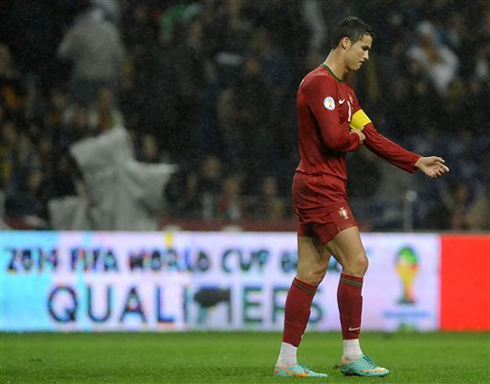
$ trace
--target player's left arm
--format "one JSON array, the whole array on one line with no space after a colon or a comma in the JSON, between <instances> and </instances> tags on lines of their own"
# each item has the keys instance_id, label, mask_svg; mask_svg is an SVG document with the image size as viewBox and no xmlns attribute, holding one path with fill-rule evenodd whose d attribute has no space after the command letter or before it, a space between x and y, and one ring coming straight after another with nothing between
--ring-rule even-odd
<instances>
[{"instance_id":1,"label":"player's left arm","mask_svg":"<svg viewBox=\"0 0 490 384\"><path fill-rule=\"evenodd\" d=\"M353 90L349 106L352 107L352 116L349 123L351 130L360 130L365 136L364 145L374 153L385 160L398 167L410 173L414 173L416 170L415 164L421 156L405 149L387 138L378 132L374 126L371 120L362 109Z\"/></svg>"},{"instance_id":2,"label":"player's left arm","mask_svg":"<svg viewBox=\"0 0 490 384\"><path fill-rule=\"evenodd\" d=\"M416 169L415 165L421 156L410 151L400 146L379 133L371 122L370 122L362 127L362 132L366 137L364 144L367 148L385 160L398 167L410 173L414 173Z\"/></svg>"},{"instance_id":3,"label":"player's left arm","mask_svg":"<svg viewBox=\"0 0 490 384\"><path fill-rule=\"evenodd\" d=\"M444 164L445 160L440 157L434 156L428 157L420 157L415 164L415 167L421 170L423 173L432 178L436 178L441 176L449 172L449 168Z\"/></svg>"},{"instance_id":4,"label":"player's left arm","mask_svg":"<svg viewBox=\"0 0 490 384\"><path fill-rule=\"evenodd\" d=\"M374 153L396 166L408 172L413 173L416 169L420 169L423 173L432 178L437 178L448 172L449 168L445 164L444 159L436 156L424 157L407 150L387 138L378 132L365 112L359 108L353 115L350 124L351 130L361 130L364 134L366 138L364 144Z\"/></svg>"}]
</instances>

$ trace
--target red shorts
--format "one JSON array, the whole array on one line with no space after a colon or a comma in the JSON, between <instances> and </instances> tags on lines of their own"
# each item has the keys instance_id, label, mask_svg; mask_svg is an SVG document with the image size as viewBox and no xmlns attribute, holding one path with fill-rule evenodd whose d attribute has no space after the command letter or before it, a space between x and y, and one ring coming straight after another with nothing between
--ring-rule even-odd
<instances>
[{"instance_id":1,"label":"red shorts","mask_svg":"<svg viewBox=\"0 0 490 384\"><path fill-rule=\"evenodd\" d=\"M324 174L314 175L308 175L297 171L293 180L293 186L292 191L295 211L298 217L298 235L305 237L317 237L323 245L330 241L339 233L343 230L358 225L347 202L347 191L346 182L336 177Z\"/></svg>"}]
</instances>

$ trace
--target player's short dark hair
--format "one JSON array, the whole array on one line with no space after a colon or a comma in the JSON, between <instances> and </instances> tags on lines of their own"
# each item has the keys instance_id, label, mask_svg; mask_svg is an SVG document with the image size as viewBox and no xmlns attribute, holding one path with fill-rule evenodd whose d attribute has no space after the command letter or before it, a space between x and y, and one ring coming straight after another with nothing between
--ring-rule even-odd
<instances>
[{"instance_id":1,"label":"player's short dark hair","mask_svg":"<svg viewBox=\"0 0 490 384\"><path fill-rule=\"evenodd\" d=\"M332 32L331 37L331 48L333 49L337 47L339 43L342 38L347 37L354 43L362 39L365 35L369 35L374 37L374 33L373 28L362 20L354 16L350 16L343 19L336 24Z\"/></svg>"}]
</instances>

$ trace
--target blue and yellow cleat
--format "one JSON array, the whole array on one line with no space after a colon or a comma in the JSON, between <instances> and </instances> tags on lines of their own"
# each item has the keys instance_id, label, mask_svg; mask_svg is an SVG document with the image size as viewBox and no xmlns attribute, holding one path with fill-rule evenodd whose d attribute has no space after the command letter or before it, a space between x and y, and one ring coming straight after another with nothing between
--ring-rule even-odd
<instances>
[{"instance_id":1,"label":"blue and yellow cleat","mask_svg":"<svg viewBox=\"0 0 490 384\"><path fill-rule=\"evenodd\" d=\"M368 355L363 355L353 361L349 361L343 358L340 367L341 372L345 375L368 376L373 377L375 376L380 377L385 376L389 374L389 370L385 368L377 366L371 359Z\"/></svg>"},{"instance_id":2,"label":"blue and yellow cleat","mask_svg":"<svg viewBox=\"0 0 490 384\"><path fill-rule=\"evenodd\" d=\"M324 373L318 373L311 370L302 364L294 364L294 365L283 367L276 365L274 369L274 376L291 377L328 377L328 374Z\"/></svg>"}]
</instances>

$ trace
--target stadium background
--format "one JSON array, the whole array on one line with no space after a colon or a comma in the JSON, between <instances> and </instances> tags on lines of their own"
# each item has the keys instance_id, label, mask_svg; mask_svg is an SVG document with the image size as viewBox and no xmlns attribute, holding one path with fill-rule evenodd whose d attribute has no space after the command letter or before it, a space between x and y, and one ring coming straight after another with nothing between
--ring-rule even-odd
<instances>
[{"instance_id":1,"label":"stadium background","mask_svg":"<svg viewBox=\"0 0 490 384\"><path fill-rule=\"evenodd\" d=\"M290 200L290 181L298 160L294 95L304 73L321 63L328 52L329 30L334 22L345 15L357 14L375 27L377 36L369 65L350 79L365 110L382 133L420 154L437 154L447 159L452 173L434 183L417 174L414 178L361 150L349 157L351 203L364 231L434 230L489 230L488 186L489 158L489 2L475 0L469 7L460 1L284 1L181 1L93 1L93 7L104 13L80 20L90 9L91 1L6 1L0 4L1 110L0 178L2 218L12 229L151 230L169 226L184 229L219 229L228 226L257 230L295 230ZM178 168L169 179L171 170L161 164L176 164ZM114 133L116 127L124 127L123 134Z\"/></svg>"},{"instance_id":2,"label":"stadium background","mask_svg":"<svg viewBox=\"0 0 490 384\"><path fill-rule=\"evenodd\" d=\"M361 227L371 263L366 290L371 301L365 312L363 344L393 370L392 383L487 383L490 377L488 362L490 229L489 199L490 143L490 12L489 1L357 0L146 0L7 0L0 2L0 307L0 377L7 382L230 383L275 382L269 373L280 341L281 305L295 266L295 222L290 199L290 183L297 161L295 93L302 76L325 59L331 25L344 16L355 14L375 26L376 36L369 65L350 79L364 108L382 133L421 154L436 154L446 158L452 172L438 181L404 174L362 150L349 156L351 204ZM337 357L339 338L334 299L337 265L333 263L315 306L302 353L316 368ZM330 382L345 382L334 366L328 369ZM210 330L243 331L216 334Z\"/></svg>"},{"instance_id":3,"label":"stadium background","mask_svg":"<svg viewBox=\"0 0 490 384\"><path fill-rule=\"evenodd\" d=\"M372 288L386 317L366 310L368 329L387 331L482 331L488 341L490 301L488 293L490 249L489 175L490 167L489 100L490 93L490 9L488 1L435 1L240 0L166 1L162 0L22 1L7 0L0 3L0 106L1 308L0 330L7 346L31 345L32 335L20 343L7 331L204 330L278 330L281 322L280 302L294 271L294 220L290 198L290 181L297 163L295 93L302 76L325 59L331 25L351 13L371 23L377 31L370 63L350 79L363 106L380 132L420 154L438 154L446 159L452 173L437 181L406 175L362 150L349 156L349 194L366 242L383 261L372 263ZM324 297L329 306L323 323L311 324L311 330L338 330L338 324L329 323L333 288L329 284ZM14 382L19 365L2 355L6 378ZM143 256L137 276L128 272L131 252ZM206 276L206 253L223 270ZM482 348L487 361L475 370L488 374L488 349ZM333 285L337 266L333 264L329 276ZM466 382L486 382L481 376Z\"/></svg>"}]
</instances>

